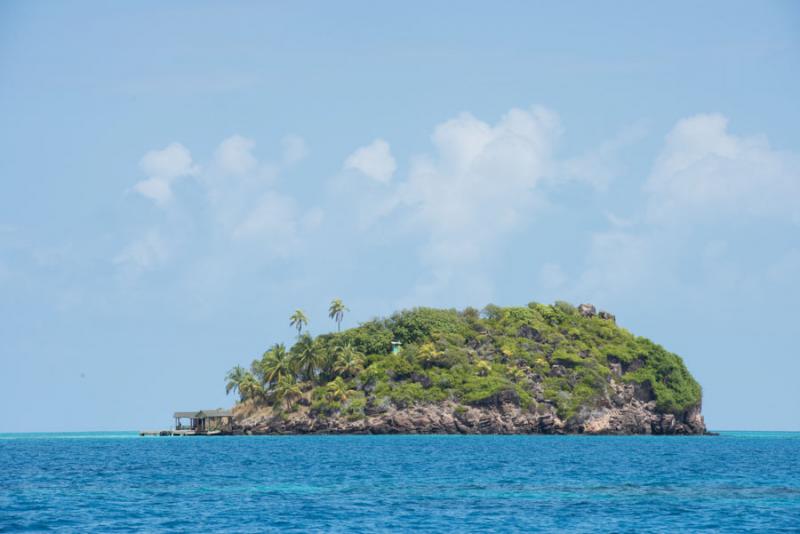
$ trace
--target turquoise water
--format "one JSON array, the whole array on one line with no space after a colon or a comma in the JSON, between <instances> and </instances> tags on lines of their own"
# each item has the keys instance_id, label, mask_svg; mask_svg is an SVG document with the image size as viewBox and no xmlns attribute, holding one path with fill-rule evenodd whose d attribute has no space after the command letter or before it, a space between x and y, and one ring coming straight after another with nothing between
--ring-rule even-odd
<instances>
[{"instance_id":1,"label":"turquoise water","mask_svg":"<svg viewBox=\"0 0 800 534\"><path fill-rule=\"evenodd\" d=\"M556 531L726 531L759 530L796 531L800 526L800 433L731 433L710 437L467 436L312 436L141 438L132 433L46 434L0 434L0 532L22 531L105 532L120 531L341 531L424 530L468 532L523 530Z\"/></svg>"}]
</instances>

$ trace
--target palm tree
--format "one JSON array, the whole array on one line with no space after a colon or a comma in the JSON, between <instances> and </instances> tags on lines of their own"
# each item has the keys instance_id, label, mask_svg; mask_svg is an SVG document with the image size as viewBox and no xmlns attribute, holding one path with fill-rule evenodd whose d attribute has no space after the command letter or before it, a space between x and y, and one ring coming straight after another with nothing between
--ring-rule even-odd
<instances>
[{"instance_id":1,"label":"palm tree","mask_svg":"<svg viewBox=\"0 0 800 534\"><path fill-rule=\"evenodd\" d=\"M320 383L324 383L334 378L335 374L334 369L338 356L338 347L325 346L324 344L320 344L318 351L318 366Z\"/></svg>"},{"instance_id":2,"label":"palm tree","mask_svg":"<svg viewBox=\"0 0 800 534\"><path fill-rule=\"evenodd\" d=\"M277 383L273 391L275 405L282 401L285 402L287 411L291 409L293 401L302 396L302 391L296 382L293 377L283 376Z\"/></svg>"},{"instance_id":3,"label":"palm tree","mask_svg":"<svg viewBox=\"0 0 800 534\"><path fill-rule=\"evenodd\" d=\"M327 395L330 400L345 402L352 392L348 387L347 383L340 377L335 377L337 378L327 384Z\"/></svg>"},{"instance_id":4,"label":"palm tree","mask_svg":"<svg viewBox=\"0 0 800 534\"><path fill-rule=\"evenodd\" d=\"M245 376L249 373L241 366L237 365L229 371L226 377L227 382L226 385L226 395L233 391L241 394L240 386Z\"/></svg>"},{"instance_id":5,"label":"palm tree","mask_svg":"<svg viewBox=\"0 0 800 534\"><path fill-rule=\"evenodd\" d=\"M259 397L263 394L263 388L254 375L248 372L247 371L239 385L240 400L243 401Z\"/></svg>"},{"instance_id":6,"label":"palm tree","mask_svg":"<svg viewBox=\"0 0 800 534\"><path fill-rule=\"evenodd\" d=\"M341 322L343 318L344 313L349 310L338 297L331 302L329 309L329 317L333 319L337 322L337 331L340 331Z\"/></svg>"},{"instance_id":7,"label":"palm tree","mask_svg":"<svg viewBox=\"0 0 800 534\"><path fill-rule=\"evenodd\" d=\"M298 374L308 380L314 379L319 362L319 357L315 347L313 338L307 333L301 335L291 350L294 367Z\"/></svg>"},{"instance_id":8,"label":"palm tree","mask_svg":"<svg viewBox=\"0 0 800 534\"><path fill-rule=\"evenodd\" d=\"M354 376L363 369L363 356L349 343L343 346L342 346L337 349L337 358L335 362L333 370L337 373L343 376L350 377Z\"/></svg>"},{"instance_id":9,"label":"palm tree","mask_svg":"<svg viewBox=\"0 0 800 534\"><path fill-rule=\"evenodd\" d=\"M266 385L273 386L283 377L293 375L292 362L289 354L282 343L273 345L263 356L260 362L256 362L259 369L262 381Z\"/></svg>"},{"instance_id":10,"label":"palm tree","mask_svg":"<svg viewBox=\"0 0 800 534\"><path fill-rule=\"evenodd\" d=\"M290 326L296 327L298 334L298 338L300 335L302 330L308 323L308 319L302 310L297 309L291 316L290 319Z\"/></svg>"}]
</instances>

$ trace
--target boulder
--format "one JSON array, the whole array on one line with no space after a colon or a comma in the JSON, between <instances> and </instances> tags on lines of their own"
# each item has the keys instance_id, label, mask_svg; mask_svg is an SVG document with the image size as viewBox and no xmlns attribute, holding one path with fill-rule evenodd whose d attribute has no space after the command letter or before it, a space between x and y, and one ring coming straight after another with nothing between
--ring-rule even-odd
<instances>
[{"instance_id":1,"label":"boulder","mask_svg":"<svg viewBox=\"0 0 800 534\"><path fill-rule=\"evenodd\" d=\"M516 390L510 388L498 391L482 399L477 400L471 403L474 406L490 407L501 408L505 403L516 405L514 406L519 406L520 398Z\"/></svg>"},{"instance_id":2,"label":"boulder","mask_svg":"<svg viewBox=\"0 0 800 534\"><path fill-rule=\"evenodd\" d=\"M602 310L598 313L598 317L605 320L608 320L615 323L616 319L614 315L609 312Z\"/></svg>"},{"instance_id":3,"label":"boulder","mask_svg":"<svg viewBox=\"0 0 800 534\"><path fill-rule=\"evenodd\" d=\"M578 306L578 310L581 315L585 317L593 317L596 313L596 309L594 305L587 303L583 303Z\"/></svg>"},{"instance_id":4,"label":"boulder","mask_svg":"<svg viewBox=\"0 0 800 534\"><path fill-rule=\"evenodd\" d=\"M517 334L519 338L520 337L532 340L539 342L543 340L540 332L534 328L528 325L522 325L518 330Z\"/></svg>"}]
</instances>

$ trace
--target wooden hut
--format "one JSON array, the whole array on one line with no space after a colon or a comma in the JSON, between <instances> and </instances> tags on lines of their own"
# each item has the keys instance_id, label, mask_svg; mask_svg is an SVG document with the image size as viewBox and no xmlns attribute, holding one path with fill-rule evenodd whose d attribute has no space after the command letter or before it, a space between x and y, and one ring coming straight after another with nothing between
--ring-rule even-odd
<instances>
[{"instance_id":1,"label":"wooden hut","mask_svg":"<svg viewBox=\"0 0 800 534\"><path fill-rule=\"evenodd\" d=\"M203 410L195 412L175 412L174 415L176 432L181 432L201 434L216 433L226 433L232 431L232 419L233 415L231 410L217 409L211 410Z\"/></svg>"}]
</instances>

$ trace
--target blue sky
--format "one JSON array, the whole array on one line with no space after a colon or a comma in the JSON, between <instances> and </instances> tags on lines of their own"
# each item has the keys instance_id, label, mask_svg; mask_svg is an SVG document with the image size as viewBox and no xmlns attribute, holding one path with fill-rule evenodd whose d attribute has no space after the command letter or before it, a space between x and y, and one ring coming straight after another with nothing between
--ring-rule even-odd
<instances>
[{"instance_id":1,"label":"blue sky","mask_svg":"<svg viewBox=\"0 0 800 534\"><path fill-rule=\"evenodd\" d=\"M404 2L401 9L372 3L91 3L3 2L0 15L0 401L6 408L0 431L134 429L167 426L173 410L227 406L223 376L233 364L247 364L273 342L292 340L288 317L296 307L307 311L314 334L334 329L325 308L337 296L350 306L345 327L406 306L523 305L530 301L591 302L616 314L620 324L679 353L704 387L704 414L713 429L800 429L800 351L797 340L800 309L800 8L793 2L672 3L669 8L638 3L548 5L526 2L449 4Z\"/></svg>"}]
</instances>

